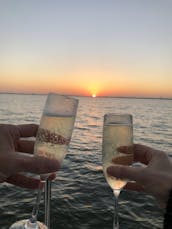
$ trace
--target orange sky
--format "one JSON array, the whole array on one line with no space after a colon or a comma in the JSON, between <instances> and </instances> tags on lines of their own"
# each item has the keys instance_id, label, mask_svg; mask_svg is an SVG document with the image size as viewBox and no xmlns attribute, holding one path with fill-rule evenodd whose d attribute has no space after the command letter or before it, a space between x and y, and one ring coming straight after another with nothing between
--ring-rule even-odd
<instances>
[{"instance_id":1,"label":"orange sky","mask_svg":"<svg viewBox=\"0 0 172 229\"><path fill-rule=\"evenodd\" d=\"M129 96L162 97L172 97L172 41L171 43L172 31L171 27L172 16L171 11L172 3L164 4L164 1L158 5L134 0L132 3L126 2L124 7L122 1L114 1L110 0L106 1L100 1L99 4L92 0L72 2L68 0L68 4L63 3L63 1L55 1L51 4L46 1L28 1L22 2L18 0L14 0L11 6L5 1L1 4L0 15L1 40L0 45L0 92L42 93L46 93L50 91L66 94L85 95L97 94L97 96Z\"/></svg>"},{"instance_id":2,"label":"orange sky","mask_svg":"<svg viewBox=\"0 0 172 229\"><path fill-rule=\"evenodd\" d=\"M36 74L23 77L24 73L20 76L17 72L16 76L13 71L13 73L1 79L0 91L5 92L38 93L47 93L50 91L56 92L64 94L69 94L89 96L95 94L98 96L129 96L168 97L172 97L172 83L167 79L159 79L155 77L148 79L146 77L142 77L137 79L135 77L115 75L108 73L107 72L107 76L98 72L96 76L96 72L90 73L80 72L79 75L72 76L72 74L67 75L63 74L61 77L57 76L53 76L46 74L44 76L43 72L41 75Z\"/></svg>"}]
</instances>

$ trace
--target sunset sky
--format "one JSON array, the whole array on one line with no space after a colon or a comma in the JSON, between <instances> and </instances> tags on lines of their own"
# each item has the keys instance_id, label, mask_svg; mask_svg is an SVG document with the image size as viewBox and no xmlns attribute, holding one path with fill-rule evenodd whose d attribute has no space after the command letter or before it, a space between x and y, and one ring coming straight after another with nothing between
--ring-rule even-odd
<instances>
[{"instance_id":1,"label":"sunset sky","mask_svg":"<svg viewBox=\"0 0 172 229\"><path fill-rule=\"evenodd\" d=\"M51 91L66 94L80 95L115 96L125 96L168 97L172 98L172 0L0 0L0 92L45 93Z\"/></svg>"}]
</instances>

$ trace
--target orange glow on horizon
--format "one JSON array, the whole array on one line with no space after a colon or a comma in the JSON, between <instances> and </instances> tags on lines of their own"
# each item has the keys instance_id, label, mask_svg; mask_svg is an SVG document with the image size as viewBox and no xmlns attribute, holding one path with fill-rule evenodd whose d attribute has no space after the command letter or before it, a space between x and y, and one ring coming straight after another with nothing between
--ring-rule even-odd
<instances>
[{"instance_id":1,"label":"orange glow on horizon","mask_svg":"<svg viewBox=\"0 0 172 229\"><path fill-rule=\"evenodd\" d=\"M144 81L144 78L133 79L133 81L130 80L129 76L124 76L119 74L112 77L112 73L104 73L93 71L87 71L76 72L72 74L64 73L59 76L55 74L49 74L45 73L41 75L40 73L30 74L26 74L22 73L18 74L13 72L8 74L3 72L0 74L4 77L1 77L0 92L28 93L43 93L54 92L71 95L91 96L93 97L110 96L149 97L167 97L172 98L172 84L168 81L160 81L155 83L155 80L149 81Z\"/></svg>"},{"instance_id":2,"label":"orange glow on horizon","mask_svg":"<svg viewBox=\"0 0 172 229\"><path fill-rule=\"evenodd\" d=\"M78 84L74 86L75 85L68 85L64 86L63 84L51 84L45 83L45 85L38 83L26 83L22 82L18 83L12 82L14 83L8 84L1 83L0 88L0 92L4 92L25 93L43 93L54 92L64 94L73 95L90 96L94 97L111 96L116 96L133 97L131 96L138 97L167 97L172 98L172 92L171 90L167 88L163 90L158 89L151 87L142 87L140 90L140 87L120 87L113 87L110 85L105 85L105 87L99 87L99 89L95 90L90 90L90 88L86 85L80 85Z\"/></svg>"}]
</instances>

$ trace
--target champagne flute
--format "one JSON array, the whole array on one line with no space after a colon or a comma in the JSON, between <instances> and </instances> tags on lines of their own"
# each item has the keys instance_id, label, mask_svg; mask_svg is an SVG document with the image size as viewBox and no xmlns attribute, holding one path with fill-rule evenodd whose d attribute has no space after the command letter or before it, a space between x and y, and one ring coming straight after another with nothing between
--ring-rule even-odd
<instances>
[{"instance_id":1,"label":"champagne flute","mask_svg":"<svg viewBox=\"0 0 172 229\"><path fill-rule=\"evenodd\" d=\"M57 159L61 164L67 152L71 137L74 125L78 104L78 100L74 98L69 97L52 93L50 93L47 98L46 104L43 113L39 130L37 136L38 140L35 145L35 151L37 155L47 157L51 159ZM50 228L50 207L51 185L51 181L46 180L45 191L45 224Z\"/></svg>"},{"instance_id":2,"label":"champagne flute","mask_svg":"<svg viewBox=\"0 0 172 229\"><path fill-rule=\"evenodd\" d=\"M109 185L112 189L114 194L115 200L115 208L113 224L113 229L119 229L118 208L118 199L121 189L126 185L127 181L122 179L117 179L107 174L107 167L117 164L126 165L131 165L133 161L132 145L133 143L133 131L132 116L129 114L117 114L112 113L108 114L104 114L103 137L102 152L103 170L106 180ZM121 146L128 146L129 150L127 154L122 153L118 151L118 147L120 147Z\"/></svg>"},{"instance_id":3,"label":"champagne flute","mask_svg":"<svg viewBox=\"0 0 172 229\"><path fill-rule=\"evenodd\" d=\"M34 154L38 156L46 157L50 159L57 159L61 164L67 152L71 137L74 125L78 103L77 99L66 96L53 93L49 93L47 97L46 103L44 108L43 113L38 131L34 148ZM37 218L42 190L43 185L50 174L41 175L41 182L40 187L37 194L36 203L33 209L30 219L18 221L11 226L10 229L49 229L46 225L38 221L37 222Z\"/></svg>"}]
</instances>

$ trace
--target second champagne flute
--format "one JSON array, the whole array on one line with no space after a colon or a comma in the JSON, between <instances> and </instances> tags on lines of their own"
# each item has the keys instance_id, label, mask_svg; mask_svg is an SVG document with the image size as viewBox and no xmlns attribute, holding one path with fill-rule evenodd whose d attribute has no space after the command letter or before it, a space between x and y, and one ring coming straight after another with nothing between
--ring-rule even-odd
<instances>
[{"instance_id":1,"label":"second champagne flute","mask_svg":"<svg viewBox=\"0 0 172 229\"><path fill-rule=\"evenodd\" d=\"M113 225L113 229L119 229L118 210L118 197L122 188L124 187L127 181L125 180L117 179L114 177L108 175L107 172L107 167L117 164L126 165L131 165L133 161L132 145L133 143L133 133L132 116L127 114L116 114L112 113L110 114L105 114L104 118L103 135L102 156L103 164L103 168L104 174L108 184L109 184L113 191L115 199L115 211ZM118 151L118 147L120 147L121 146L128 146L130 151L126 154L124 154Z\"/></svg>"}]
</instances>

